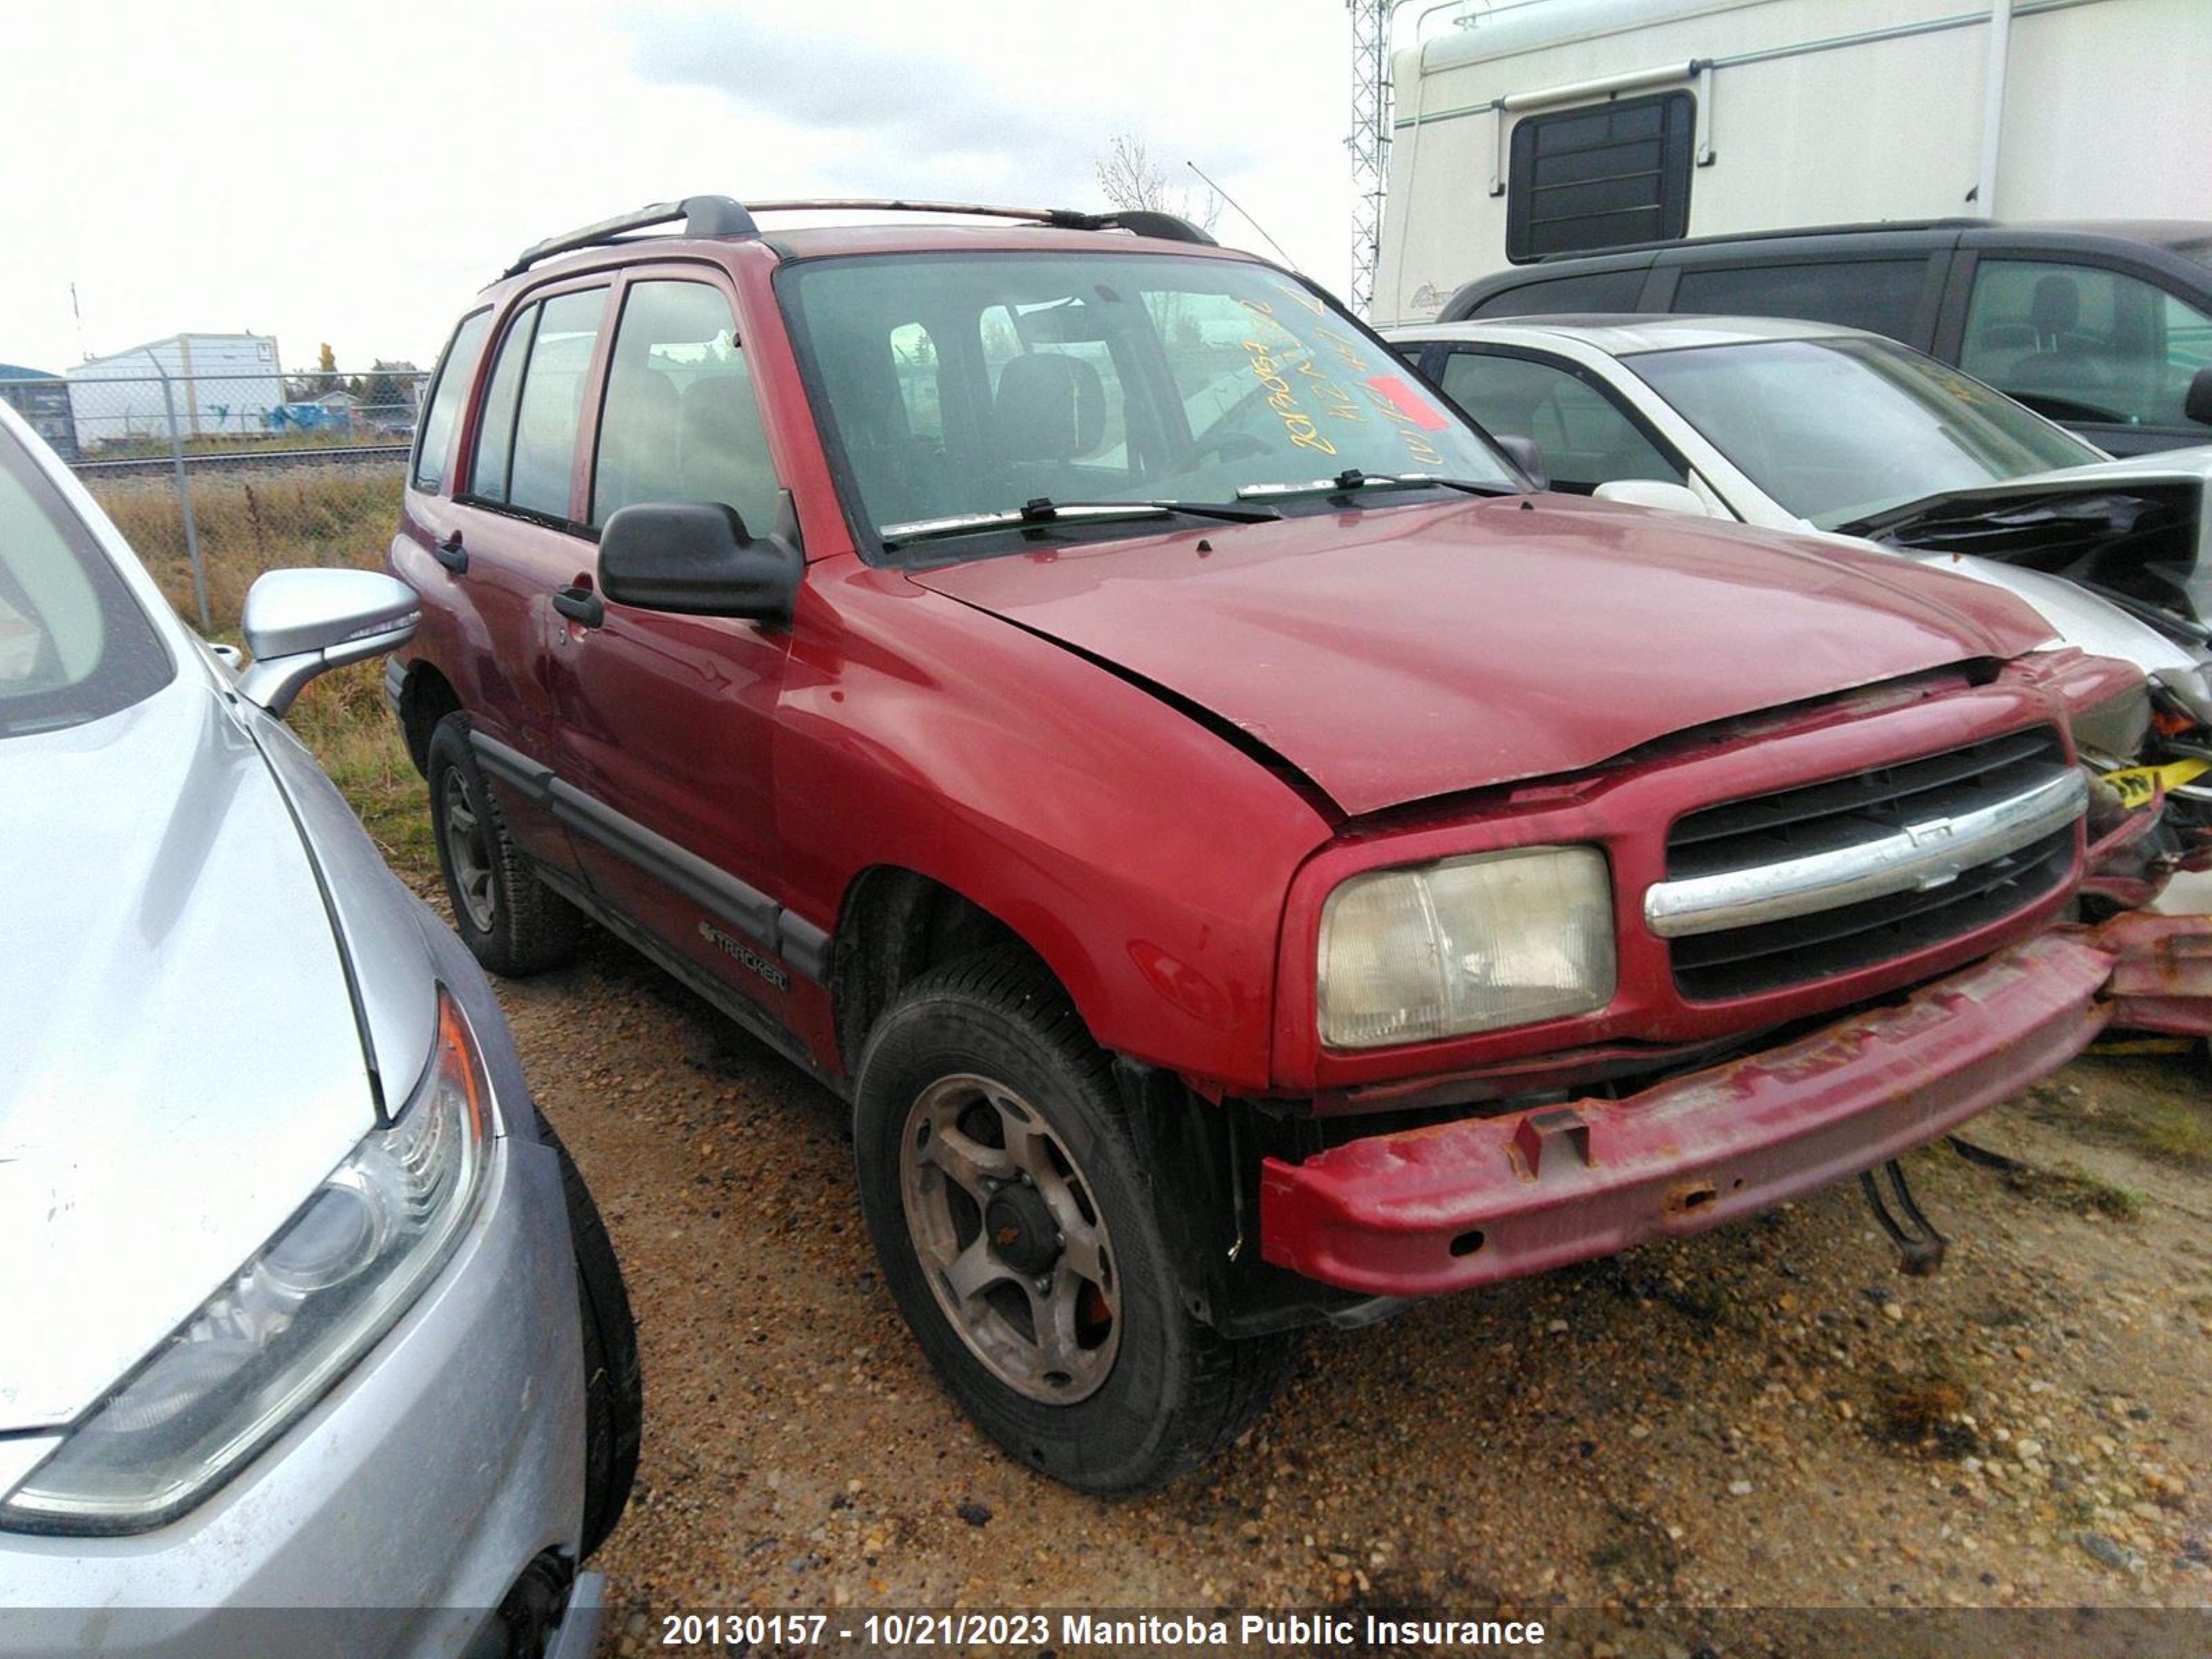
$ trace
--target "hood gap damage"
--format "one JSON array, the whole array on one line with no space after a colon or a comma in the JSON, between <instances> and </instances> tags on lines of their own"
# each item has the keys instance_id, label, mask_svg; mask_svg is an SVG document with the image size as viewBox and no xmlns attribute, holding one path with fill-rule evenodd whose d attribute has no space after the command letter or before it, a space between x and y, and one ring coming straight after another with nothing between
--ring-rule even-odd
<instances>
[{"instance_id":1,"label":"hood gap damage","mask_svg":"<svg viewBox=\"0 0 2212 1659\"><path fill-rule=\"evenodd\" d=\"M1349 814L1316 781L1260 737L1194 700L1108 658L1007 616L952 595L945 596L1080 659L1141 691L1199 725L1267 770L1334 827L1345 822Z\"/></svg>"}]
</instances>

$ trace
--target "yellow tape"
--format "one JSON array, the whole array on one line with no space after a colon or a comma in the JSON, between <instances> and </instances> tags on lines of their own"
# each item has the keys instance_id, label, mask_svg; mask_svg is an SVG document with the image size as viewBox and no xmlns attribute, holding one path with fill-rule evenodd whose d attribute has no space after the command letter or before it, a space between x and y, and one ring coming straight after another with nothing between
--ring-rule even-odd
<instances>
[{"instance_id":1,"label":"yellow tape","mask_svg":"<svg viewBox=\"0 0 2212 1659\"><path fill-rule=\"evenodd\" d=\"M2125 806L2133 810L2149 805L2157 789L2171 790L2192 781L2212 769L2212 762L2191 757L2162 766L2125 769L2104 775L2103 781L2117 791Z\"/></svg>"}]
</instances>

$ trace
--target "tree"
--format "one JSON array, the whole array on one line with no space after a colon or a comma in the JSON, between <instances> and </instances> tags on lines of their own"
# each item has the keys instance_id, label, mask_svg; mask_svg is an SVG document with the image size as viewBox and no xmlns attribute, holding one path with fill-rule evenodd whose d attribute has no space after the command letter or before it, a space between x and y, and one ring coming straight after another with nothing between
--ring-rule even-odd
<instances>
[{"instance_id":1,"label":"tree","mask_svg":"<svg viewBox=\"0 0 2212 1659\"><path fill-rule=\"evenodd\" d=\"M333 348L327 343L322 343L319 348L318 372L326 375L335 374L337 368Z\"/></svg>"},{"instance_id":2,"label":"tree","mask_svg":"<svg viewBox=\"0 0 2212 1659\"><path fill-rule=\"evenodd\" d=\"M1094 172L1102 193L1114 208L1166 212L1188 220L1211 232L1219 221L1224 204L1211 188L1205 190L1202 201L1194 207L1191 189L1151 156L1146 139L1124 131L1112 136L1108 151L1094 161Z\"/></svg>"}]
</instances>

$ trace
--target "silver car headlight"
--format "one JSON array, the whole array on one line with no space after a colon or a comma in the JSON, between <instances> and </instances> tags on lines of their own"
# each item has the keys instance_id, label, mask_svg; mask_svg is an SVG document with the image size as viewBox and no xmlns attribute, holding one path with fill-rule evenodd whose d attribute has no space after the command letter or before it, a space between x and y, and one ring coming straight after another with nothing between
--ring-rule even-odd
<instances>
[{"instance_id":1,"label":"silver car headlight","mask_svg":"<svg viewBox=\"0 0 2212 1659\"><path fill-rule=\"evenodd\" d=\"M1365 1048L1522 1025L1600 1009L1613 996L1617 968L1612 895L1607 860L1595 847L1547 847L1470 856L1355 876L1337 887L1324 904L1320 928L1317 1003L1321 1038L1331 1048Z\"/></svg>"},{"instance_id":2,"label":"silver car headlight","mask_svg":"<svg viewBox=\"0 0 2212 1659\"><path fill-rule=\"evenodd\" d=\"M2212 680L2209 680L2206 668L2202 665L2188 668L2169 667L2154 671L2148 678L2176 700L2200 722L2212 726Z\"/></svg>"},{"instance_id":3,"label":"silver car headlight","mask_svg":"<svg viewBox=\"0 0 2212 1659\"><path fill-rule=\"evenodd\" d=\"M441 988L437 1042L423 1079L392 1126L370 1133L270 1240L102 1401L71 1427L58 1449L0 1501L0 1528L64 1534L131 1534L161 1525L202 1501L319 1401L404 1314L455 1250L480 1199L493 1130L489 1089L473 1038L459 1009Z\"/></svg>"}]
</instances>

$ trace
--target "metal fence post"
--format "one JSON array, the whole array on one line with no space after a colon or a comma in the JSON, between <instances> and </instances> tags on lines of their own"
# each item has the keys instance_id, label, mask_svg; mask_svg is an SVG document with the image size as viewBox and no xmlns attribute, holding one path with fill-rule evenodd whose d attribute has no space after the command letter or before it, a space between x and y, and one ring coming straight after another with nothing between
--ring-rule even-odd
<instances>
[{"instance_id":1,"label":"metal fence post","mask_svg":"<svg viewBox=\"0 0 2212 1659\"><path fill-rule=\"evenodd\" d=\"M201 629L205 632L210 626L205 577L197 538L184 452L170 378L160 362L149 354L161 380L186 547L193 578L194 590Z\"/></svg>"}]
</instances>

